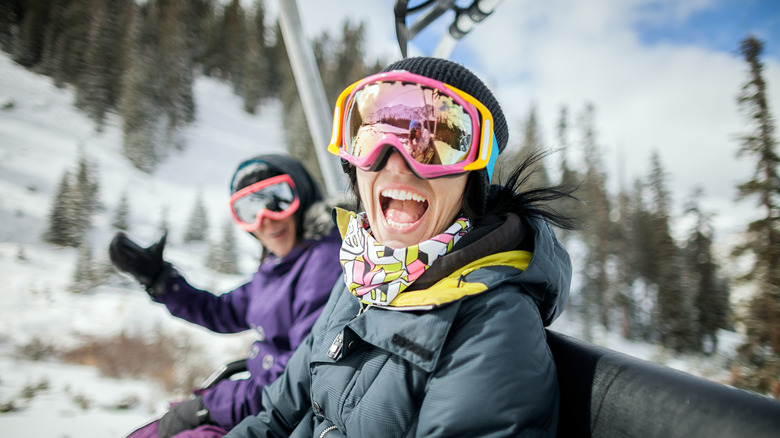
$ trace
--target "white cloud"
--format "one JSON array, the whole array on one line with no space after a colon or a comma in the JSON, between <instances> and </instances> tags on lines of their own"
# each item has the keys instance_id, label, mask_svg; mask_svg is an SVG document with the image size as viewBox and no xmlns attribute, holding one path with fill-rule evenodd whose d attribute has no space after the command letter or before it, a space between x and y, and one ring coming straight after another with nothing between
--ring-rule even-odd
<instances>
[{"instance_id":1,"label":"white cloud","mask_svg":"<svg viewBox=\"0 0 780 438\"><path fill-rule=\"evenodd\" d=\"M651 47L641 44L632 24L648 18L636 15L641 5L655 4L652 20L664 17L682 21L685 15L705 6L707 2L623 2L616 1L580 2L559 0L554 2L504 2L500 13L490 18L461 44L467 47L499 96L512 128L517 128L533 102L548 142L554 141L554 128L561 104L567 104L571 114L581 111L586 101L596 106L598 136L612 177L616 179L621 159L628 182L647 173L650 153L656 149L670 174L670 185L678 205L696 184L705 189L705 207L716 209L717 215L736 216L743 220L752 213L749 205L734 206L735 184L750 177L751 160L735 158L738 145L735 138L746 126L736 109L735 96L747 76L743 61L734 54L712 51L702 47L661 44ZM776 115L780 105L778 63L766 59L767 67L765 78L770 84L771 107ZM743 35L734 35L735 50ZM740 223L732 217L720 222ZM513 135L516 142L520 135L516 129Z\"/></svg>"}]
</instances>

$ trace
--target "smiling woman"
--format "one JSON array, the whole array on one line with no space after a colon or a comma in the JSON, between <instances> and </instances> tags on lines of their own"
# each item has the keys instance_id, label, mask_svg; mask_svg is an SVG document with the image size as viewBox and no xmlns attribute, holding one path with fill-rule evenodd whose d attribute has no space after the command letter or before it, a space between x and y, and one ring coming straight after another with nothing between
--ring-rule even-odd
<instances>
[{"instance_id":1,"label":"smiling woman","mask_svg":"<svg viewBox=\"0 0 780 438\"><path fill-rule=\"evenodd\" d=\"M569 256L556 239L549 222L568 228L570 220L545 211L537 200L550 200L571 193L559 188L540 188L521 194L516 189L533 160L521 163L506 186L489 185L495 160L507 143L508 133L502 110L488 88L472 72L457 63L435 58L410 58L390 65L384 72L364 79L348 87L337 101L330 151L340 156L358 202L356 212L337 210L335 215L343 239L339 256L345 283L334 286L329 302L305 343L296 352L279 380L263 390L263 413L245 420L229 433L228 437L295 436L339 437L438 436L556 436L559 406L559 390L555 365L543 331L567 306L571 269ZM453 153L438 153L438 162L418 151L423 130L428 132L425 144Z\"/></svg>"},{"instance_id":2,"label":"smiling woman","mask_svg":"<svg viewBox=\"0 0 780 438\"><path fill-rule=\"evenodd\" d=\"M260 408L259 391L281 373L293 350L304 340L319 314L339 273L336 255L339 248L338 234L326 214L325 228L315 213L323 204L320 189L299 161L284 155L268 154L251 158L240 163L230 183L230 210L237 225L257 238L262 245L262 260L250 281L232 291L219 295L195 288L169 263L162 260L165 237L149 248L141 248L121 232L116 235L110 246L111 259L118 268L135 276L154 301L164 304L172 315L219 333L234 333L252 329L258 333L258 340L253 343L247 361L248 379L225 379L197 392L183 402L174 405L157 421L153 421L131 434L129 438L164 438L171 437L208 438L219 437L246 416L256 414Z\"/></svg>"}]
</instances>

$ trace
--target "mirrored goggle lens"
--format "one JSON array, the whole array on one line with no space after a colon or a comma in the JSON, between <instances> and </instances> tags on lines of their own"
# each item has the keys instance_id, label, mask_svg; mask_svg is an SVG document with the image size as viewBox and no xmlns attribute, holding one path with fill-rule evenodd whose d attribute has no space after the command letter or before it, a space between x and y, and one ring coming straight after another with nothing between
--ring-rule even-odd
<instances>
[{"instance_id":1,"label":"mirrored goggle lens","mask_svg":"<svg viewBox=\"0 0 780 438\"><path fill-rule=\"evenodd\" d=\"M449 95L440 90L414 83L398 81L380 81L368 84L355 92L346 112L344 131L344 143L348 154L358 158L368 155L374 147L382 144L380 139L387 134L394 134L412 158L421 164L448 165L457 164L465 159L469 154L475 129L469 112Z\"/></svg>"},{"instance_id":2,"label":"mirrored goggle lens","mask_svg":"<svg viewBox=\"0 0 780 438\"><path fill-rule=\"evenodd\" d=\"M295 199L295 192L289 184L285 183L278 183L263 188L257 191L251 192L234 201L233 207L239 219L243 222L251 224L257 220L257 214L262 210L267 210L275 212L283 212L290 208Z\"/></svg>"}]
</instances>

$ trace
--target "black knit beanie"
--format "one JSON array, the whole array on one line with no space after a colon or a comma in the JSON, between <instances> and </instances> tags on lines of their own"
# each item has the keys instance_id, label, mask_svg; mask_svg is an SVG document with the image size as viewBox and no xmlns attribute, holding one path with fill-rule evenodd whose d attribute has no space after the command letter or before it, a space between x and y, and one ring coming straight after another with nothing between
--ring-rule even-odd
<instances>
[{"instance_id":1,"label":"black knit beanie","mask_svg":"<svg viewBox=\"0 0 780 438\"><path fill-rule=\"evenodd\" d=\"M254 157L244 161L239 165L233 176L230 186L231 194L254 183L279 175L286 174L290 175L298 195L300 204L298 209L295 213L296 231L299 237L303 235L304 229L304 217L309 208L315 203L323 199L321 191L316 183L300 162L289 156L276 154L267 154Z\"/></svg>"},{"instance_id":2,"label":"black knit beanie","mask_svg":"<svg viewBox=\"0 0 780 438\"><path fill-rule=\"evenodd\" d=\"M449 60L431 57L412 57L395 62L386 67L383 71L403 70L443 82L467 93L480 102L490 111L493 118L494 130L499 152L500 153L505 149L509 136L507 123L502 110L494 95L481 79L468 69L460 64ZM469 179L465 196L469 208L478 215L483 215L485 211L485 203L490 184L486 170L482 169L474 173Z\"/></svg>"}]
</instances>

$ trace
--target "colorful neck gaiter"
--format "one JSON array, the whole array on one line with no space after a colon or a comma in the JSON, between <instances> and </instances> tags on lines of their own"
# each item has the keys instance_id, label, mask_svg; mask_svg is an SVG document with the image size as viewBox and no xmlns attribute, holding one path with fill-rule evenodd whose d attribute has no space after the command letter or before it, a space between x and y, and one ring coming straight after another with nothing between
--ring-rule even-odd
<instances>
[{"instance_id":1,"label":"colorful neck gaiter","mask_svg":"<svg viewBox=\"0 0 780 438\"><path fill-rule=\"evenodd\" d=\"M419 244L405 248L397 249L385 246L377 242L371 232L365 213L356 214L350 212L350 218L340 251L340 260L344 273L344 280L350 292L366 303L382 306L388 305L413 282L422 275L429 266L439 257L447 254L462 236L470 230L470 221L464 217L458 218L445 232Z\"/></svg>"}]
</instances>

